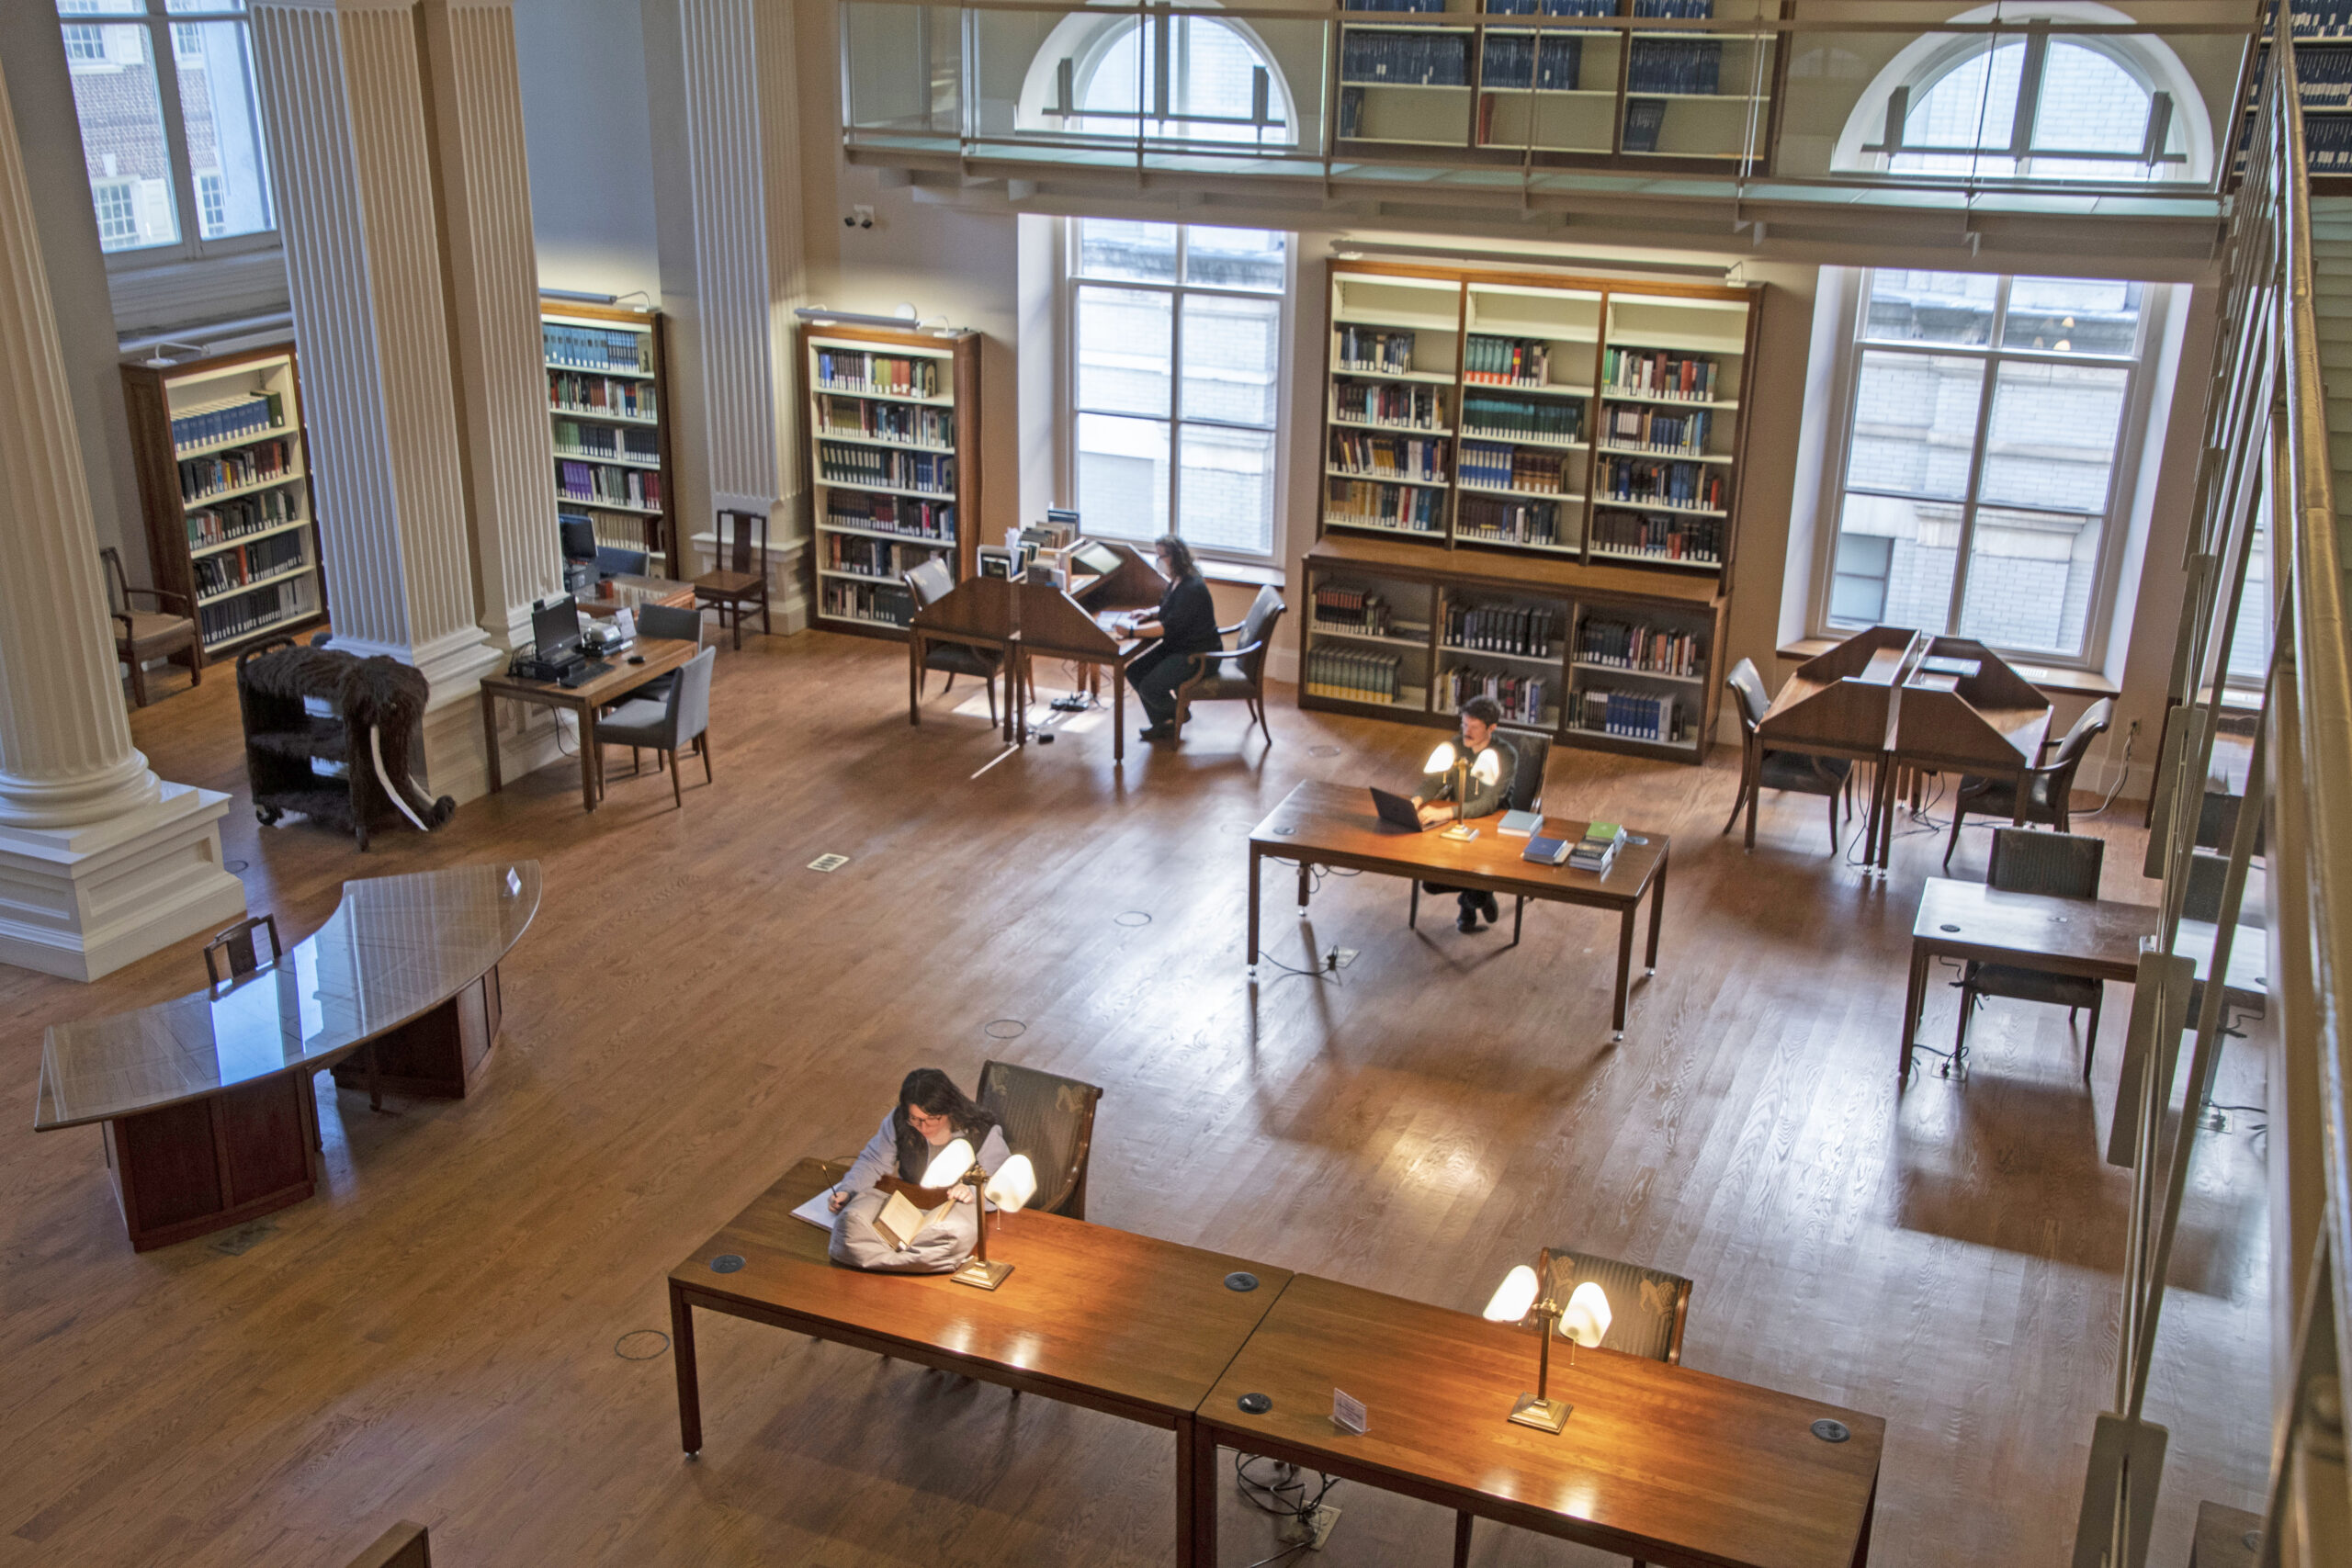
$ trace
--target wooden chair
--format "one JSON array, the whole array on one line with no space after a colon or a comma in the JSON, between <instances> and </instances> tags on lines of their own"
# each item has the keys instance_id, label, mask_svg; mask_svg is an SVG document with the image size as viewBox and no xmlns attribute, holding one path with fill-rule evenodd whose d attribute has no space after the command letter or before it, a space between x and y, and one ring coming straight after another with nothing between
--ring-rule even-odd
<instances>
[{"instance_id":1,"label":"wooden chair","mask_svg":"<svg viewBox=\"0 0 2352 1568\"><path fill-rule=\"evenodd\" d=\"M109 614L116 625L116 649L119 659L128 666L134 705L143 707L147 702L143 661L167 657L184 664L191 672L191 685L200 685L202 660L197 627L187 598L174 592L130 585L118 548L104 546L99 552L106 570ZM136 598L153 599L158 610L140 613L133 607Z\"/></svg>"},{"instance_id":2,"label":"wooden chair","mask_svg":"<svg viewBox=\"0 0 2352 1568\"><path fill-rule=\"evenodd\" d=\"M1604 1348L1679 1366L1693 1283L1686 1277L1567 1248L1555 1248L1551 1251L1551 1298L1565 1302L1577 1286L1589 1280L1600 1284L1612 1309L1610 1326L1600 1344ZM1457 1512L1454 1568L1466 1568L1475 1517Z\"/></svg>"},{"instance_id":3,"label":"wooden chair","mask_svg":"<svg viewBox=\"0 0 2352 1568\"><path fill-rule=\"evenodd\" d=\"M1503 730L1503 737L1515 751L1518 760L1505 807L1509 810L1540 812L1551 739L1547 735L1516 730ZM1417 929L1418 903L1425 885L1418 878L1409 882L1408 929ZM1526 897L1521 896L1515 900L1513 946L1520 939ZM1430 885L1428 890L1434 892L1445 890L1437 885Z\"/></svg>"},{"instance_id":4,"label":"wooden chair","mask_svg":"<svg viewBox=\"0 0 2352 1568\"><path fill-rule=\"evenodd\" d=\"M740 651L742 622L748 609L756 604L762 618L763 634L772 634L767 572L768 518L759 513L722 510L717 513L714 554L718 568L696 578L694 583L697 604L716 607L722 628L732 626L732 646Z\"/></svg>"},{"instance_id":5,"label":"wooden chair","mask_svg":"<svg viewBox=\"0 0 2352 1568\"><path fill-rule=\"evenodd\" d=\"M978 1092L978 1102L1000 1121L1009 1148L1028 1156L1035 1168L1039 1189L1030 1207L1083 1220L1091 1136L1102 1089L1084 1082L993 1059L984 1064Z\"/></svg>"},{"instance_id":6,"label":"wooden chair","mask_svg":"<svg viewBox=\"0 0 2352 1568\"><path fill-rule=\"evenodd\" d=\"M1838 848L1841 801L1850 818L1852 761L1769 750L1760 743L1758 729L1770 705L1757 668L1750 660L1742 657L1725 677L1742 732L1742 771L1738 794L1722 833L1727 833L1761 788L1827 796L1832 852ZM1754 835L1751 822L1746 847L1753 849Z\"/></svg>"},{"instance_id":7,"label":"wooden chair","mask_svg":"<svg viewBox=\"0 0 2352 1568\"><path fill-rule=\"evenodd\" d=\"M683 808L679 752L690 745L705 763L707 784L714 782L707 734L711 679L717 649L705 648L677 671L677 679L663 700L636 699L622 704L595 727L597 745L620 744L656 750L658 767L666 757L677 807Z\"/></svg>"},{"instance_id":8,"label":"wooden chair","mask_svg":"<svg viewBox=\"0 0 2352 1568\"><path fill-rule=\"evenodd\" d=\"M2092 740L2110 728L2115 705L2112 698L2103 698L2089 706L2054 748L2047 761L2029 771L2026 776L2027 793L2021 812L2018 807L2017 779L1963 775L1954 800L1951 833L1942 863L1948 867L1966 817L1972 812L1980 816L1998 818L2010 822L2052 827L2063 834L2069 831L2071 796L2075 777Z\"/></svg>"},{"instance_id":9,"label":"wooden chair","mask_svg":"<svg viewBox=\"0 0 2352 1568\"><path fill-rule=\"evenodd\" d=\"M1272 740L1263 708L1263 676L1269 650L1286 605L1272 586L1261 586L1242 622L1218 629L1221 638L1238 636L1238 644L1229 652L1198 660L1195 674L1173 691L1176 706L1175 725L1180 731L1189 720L1191 706L1194 701L1241 700L1247 704L1254 724Z\"/></svg>"},{"instance_id":10,"label":"wooden chair","mask_svg":"<svg viewBox=\"0 0 2352 1568\"><path fill-rule=\"evenodd\" d=\"M2085 899L2098 898L2105 840L2095 837L1999 828L1996 829L1985 885L1996 890ZM2097 978L2048 973L2026 965L1969 962L1963 969L1959 1022L1951 1069L1957 1074L1964 1066L1966 1040L1973 1010L1983 998L1996 997L2067 1007L2070 1025L2079 1009L2090 1011L2082 1067L2086 1082L2090 1077L2104 988Z\"/></svg>"},{"instance_id":11,"label":"wooden chair","mask_svg":"<svg viewBox=\"0 0 2352 1568\"><path fill-rule=\"evenodd\" d=\"M996 682L1003 664L1003 657L994 650L955 642L928 643L918 681L918 699L930 671L938 671L948 675L945 690L952 693L954 680L960 674L983 679L988 694L991 727L998 723ZM934 555L901 575L918 611L944 598L956 585L944 560ZM1008 688L1007 702L1019 702L1020 694Z\"/></svg>"},{"instance_id":12,"label":"wooden chair","mask_svg":"<svg viewBox=\"0 0 2352 1568\"><path fill-rule=\"evenodd\" d=\"M266 929L271 951L270 963L274 964L283 956L283 947L272 915L266 913L249 918L214 935L202 949L209 985L216 987L226 980L254 972L260 964L254 934L257 929ZM220 953L227 973L223 974L214 959Z\"/></svg>"},{"instance_id":13,"label":"wooden chair","mask_svg":"<svg viewBox=\"0 0 2352 1568\"><path fill-rule=\"evenodd\" d=\"M408 1521L401 1521L390 1528L365 1551L349 1562L348 1568L431 1568L428 1531L425 1526Z\"/></svg>"}]
</instances>

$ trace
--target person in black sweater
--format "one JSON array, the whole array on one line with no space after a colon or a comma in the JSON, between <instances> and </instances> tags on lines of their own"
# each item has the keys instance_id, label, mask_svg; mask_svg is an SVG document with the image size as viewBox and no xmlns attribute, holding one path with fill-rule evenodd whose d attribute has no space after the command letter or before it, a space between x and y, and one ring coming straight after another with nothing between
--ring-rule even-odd
<instances>
[{"instance_id":1,"label":"person in black sweater","mask_svg":"<svg viewBox=\"0 0 2352 1568\"><path fill-rule=\"evenodd\" d=\"M1151 723L1140 734L1147 742L1176 738L1174 690L1197 672L1199 655L1218 653L1223 648L1211 595L1187 545L1172 535L1159 538L1154 547L1159 570L1170 582L1155 615L1130 628L1134 636L1159 640L1126 664L1125 677Z\"/></svg>"}]
</instances>

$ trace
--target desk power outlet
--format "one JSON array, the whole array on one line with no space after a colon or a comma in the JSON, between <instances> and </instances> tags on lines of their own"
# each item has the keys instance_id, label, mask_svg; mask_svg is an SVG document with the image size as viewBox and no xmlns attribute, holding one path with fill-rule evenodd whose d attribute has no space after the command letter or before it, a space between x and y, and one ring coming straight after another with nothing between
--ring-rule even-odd
<instances>
[{"instance_id":1,"label":"desk power outlet","mask_svg":"<svg viewBox=\"0 0 2352 1568\"><path fill-rule=\"evenodd\" d=\"M1304 1542L1311 1550L1320 1551L1326 1545L1340 1514L1339 1507L1325 1504L1317 1506L1309 1516L1284 1519L1278 1532L1278 1540L1287 1543Z\"/></svg>"}]
</instances>

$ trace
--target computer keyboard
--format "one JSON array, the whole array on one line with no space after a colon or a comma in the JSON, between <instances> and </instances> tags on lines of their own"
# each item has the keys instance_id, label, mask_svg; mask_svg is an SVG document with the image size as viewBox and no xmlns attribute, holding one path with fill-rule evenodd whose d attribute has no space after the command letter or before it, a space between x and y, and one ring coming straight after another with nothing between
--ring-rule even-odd
<instances>
[{"instance_id":1,"label":"computer keyboard","mask_svg":"<svg viewBox=\"0 0 2352 1568\"><path fill-rule=\"evenodd\" d=\"M606 662L591 660L575 666L568 671L560 683L567 687L577 687L611 671L614 666Z\"/></svg>"}]
</instances>

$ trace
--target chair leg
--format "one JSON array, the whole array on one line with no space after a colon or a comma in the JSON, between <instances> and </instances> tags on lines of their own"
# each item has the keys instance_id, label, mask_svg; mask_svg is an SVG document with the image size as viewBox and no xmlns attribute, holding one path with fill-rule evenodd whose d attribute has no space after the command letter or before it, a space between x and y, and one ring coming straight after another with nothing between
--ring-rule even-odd
<instances>
[{"instance_id":1,"label":"chair leg","mask_svg":"<svg viewBox=\"0 0 2352 1568\"><path fill-rule=\"evenodd\" d=\"M1827 807L1832 848L1833 852L1838 848L1839 831L1838 819L1838 802L1837 795L1833 790L1827 797Z\"/></svg>"},{"instance_id":2,"label":"chair leg","mask_svg":"<svg viewBox=\"0 0 2352 1568\"><path fill-rule=\"evenodd\" d=\"M1960 831L1963 824L1966 811L1964 807L1955 795L1951 830L1942 863L1944 869L1949 869L1950 862L1957 845Z\"/></svg>"},{"instance_id":3,"label":"chair leg","mask_svg":"<svg viewBox=\"0 0 2352 1568\"><path fill-rule=\"evenodd\" d=\"M1408 929L1417 929L1418 908L1420 892L1420 884L1418 877L1410 881L1410 898L1408 908Z\"/></svg>"},{"instance_id":4,"label":"chair leg","mask_svg":"<svg viewBox=\"0 0 2352 1568\"><path fill-rule=\"evenodd\" d=\"M1520 942L1523 919L1523 914L1527 900L1524 896L1516 897L1514 912L1514 931L1510 946L1516 946Z\"/></svg>"},{"instance_id":5,"label":"chair leg","mask_svg":"<svg viewBox=\"0 0 2352 1568\"><path fill-rule=\"evenodd\" d=\"M192 642L186 650L185 663L190 671L192 686L200 686L201 681L203 660L201 649Z\"/></svg>"},{"instance_id":6,"label":"chair leg","mask_svg":"<svg viewBox=\"0 0 2352 1568\"><path fill-rule=\"evenodd\" d=\"M707 730L695 737L695 745L705 765L707 784L715 783L710 749L708 742Z\"/></svg>"},{"instance_id":7,"label":"chair leg","mask_svg":"<svg viewBox=\"0 0 2352 1568\"><path fill-rule=\"evenodd\" d=\"M1962 987L1961 1004L1953 1053L1951 1062L1951 1070L1957 1074L1964 1061L1966 1039L1973 1009L1976 1004L1976 994L1970 985L1963 983Z\"/></svg>"},{"instance_id":8,"label":"chair leg","mask_svg":"<svg viewBox=\"0 0 2352 1568\"><path fill-rule=\"evenodd\" d=\"M677 808L683 809L682 780L682 769L679 765L675 752L672 750L669 754L670 766L668 770L673 783L673 803Z\"/></svg>"},{"instance_id":9,"label":"chair leg","mask_svg":"<svg viewBox=\"0 0 2352 1568\"><path fill-rule=\"evenodd\" d=\"M2103 1004L2104 987L2102 984L2099 998L2091 1004L2085 1046L2083 1077L2087 1085L2091 1077L2101 1008Z\"/></svg>"},{"instance_id":10,"label":"chair leg","mask_svg":"<svg viewBox=\"0 0 2352 1568\"><path fill-rule=\"evenodd\" d=\"M640 748L632 744L631 750L632 755L632 777L641 771Z\"/></svg>"},{"instance_id":11,"label":"chair leg","mask_svg":"<svg viewBox=\"0 0 2352 1568\"><path fill-rule=\"evenodd\" d=\"M991 728L995 728L999 723L995 677L990 675L983 678L987 692Z\"/></svg>"},{"instance_id":12,"label":"chair leg","mask_svg":"<svg viewBox=\"0 0 2352 1568\"><path fill-rule=\"evenodd\" d=\"M773 635L771 613L771 602L763 582L760 601L763 622L763 635Z\"/></svg>"},{"instance_id":13,"label":"chair leg","mask_svg":"<svg viewBox=\"0 0 2352 1568\"><path fill-rule=\"evenodd\" d=\"M1719 836L1726 835L1738 821L1747 803L1748 786L1744 773L1741 784L1729 816Z\"/></svg>"},{"instance_id":14,"label":"chair leg","mask_svg":"<svg viewBox=\"0 0 2352 1568\"><path fill-rule=\"evenodd\" d=\"M146 687L141 663L135 654L124 656L124 661L128 667L130 687L134 706L143 708L147 704Z\"/></svg>"}]
</instances>

